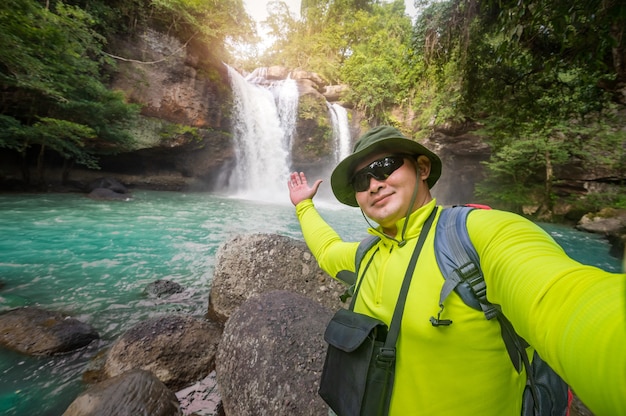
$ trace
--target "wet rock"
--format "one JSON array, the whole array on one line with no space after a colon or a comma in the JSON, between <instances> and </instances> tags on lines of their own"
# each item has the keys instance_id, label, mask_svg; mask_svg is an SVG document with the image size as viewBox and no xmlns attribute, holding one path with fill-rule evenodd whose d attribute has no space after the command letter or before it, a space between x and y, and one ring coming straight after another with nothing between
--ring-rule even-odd
<instances>
[{"instance_id":1,"label":"wet rock","mask_svg":"<svg viewBox=\"0 0 626 416\"><path fill-rule=\"evenodd\" d=\"M209 300L209 316L223 323L246 299L252 296L274 290L286 290L301 294L334 310L345 305L339 299L346 287L322 271L304 242L287 237L274 234L255 234L251 235L239 235L221 245L216 255L216 263Z\"/></svg>"},{"instance_id":2,"label":"wet rock","mask_svg":"<svg viewBox=\"0 0 626 416\"><path fill-rule=\"evenodd\" d=\"M103 188L96 188L88 194L88 197L95 200L107 200L122 201L126 201L131 199L129 195L125 194L118 193L112 190Z\"/></svg>"},{"instance_id":3,"label":"wet rock","mask_svg":"<svg viewBox=\"0 0 626 416\"><path fill-rule=\"evenodd\" d=\"M173 294L180 293L184 291L184 287L177 283L169 280L165 280L161 279L148 284L145 290L149 297L158 298L162 297L166 297Z\"/></svg>"},{"instance_id":4,"label":"wet rock","mask_svg":"<svg viewBox=\"0 0 626 416\"><path fill-rule=\"evenodd\" d=\"M328 408L317 392L326 350L323 333L332 315L331 310L302 295L286 291L272 291L248 299L227 321L218 351L216 366L217 379L226 415L248 416L259 415L328 415Z\"/></svg>"},{"instance_id":5,"label":"wet rock","mask_svg":"<svg viewBox=\"0 0 626 416\"><path fill-rule=\"evenodd\" d=\"M85 346L99 338L98 332L90 325L60 313L31 307L24 307L11 310L0 315L0 345L25 354L39 356L46 356L69 352Z\"/></svg>"},{"instance_id":6,"label":"wet rock","mask_svg":"<svg viewBox=\"0 0 626 416\"><path fill-rule=\"evenodd\" d=\"M104 366L104 374L108 377L113 377L132 369L138 368L152 372L156 376L169 388L175 391L186 387L207 376L214 368L215 356L221 335L221 328L218 324L202 319L181 315L168 315L147 320L138 324L124 333L111 347L107 355Z\"/></svg>"},{"instance_id":7,"label":"wet rock","mask_svg":"<svg viewBox=\"0 0 626 416\"><path fill-rule=\"evenodd\" d=\"M128 189L121 183L117 180L113 178L107 177L101 177L103 178L98 178L89 183L88 188L88 192L91 192L97 189L107 189L117 193L124 194L128 192Z\"/></svg>"},{"instance_id":8,"label":"wet rock","mask_svg":"<svg viewBox=\"0 0 626 416\"><path fill-rule=\"evenodd\" d=\"M140 370L133 370L94 385L75 399L62 416L109 416L113 415L122 416L148 415L153 416L183 416L176 395L171 391L156 377L148 371Z\"/></svg>"}]
</instances>

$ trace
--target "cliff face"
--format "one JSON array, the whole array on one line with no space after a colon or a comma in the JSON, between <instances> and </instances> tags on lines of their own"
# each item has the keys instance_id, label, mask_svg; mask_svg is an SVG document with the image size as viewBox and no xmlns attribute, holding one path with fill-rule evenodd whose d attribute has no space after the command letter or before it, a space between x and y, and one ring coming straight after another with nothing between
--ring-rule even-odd
<instances>
[{"instance_id":1,"label":"cliff face","mask_svg":"<svg viewBox=\"0 0 626 416\"><path fill-rule=\"evenodd\" d=\"M124 91L129 100L142 106L142 126L132 133L139 138L139 148L131 152L103 158L100 164L103 171L139 186L160 189L213 189L222 171L230 169L235 155L233 148L231 114L233 100L226 64L216 60L202 48L185 45L164 34L149 30L137 38L117 40L113 42L118 62L117 72L112 81L112 88ZM272 67L265 71L267 80L295 79L300 93L299 110L296 134L293 140L293 168L300 170L314 170L332 160L332 128L326 96L337 101L346 87L328 86L317 74L305 71L292 71L282 67ZM75 171L72 176L77 179L87 174L83 171ZM353 116L352 119L358 122L359 116Z\"/></svg>"},{"instance_id":2,"label":"cliff face","mask_svg":"<svg viewBox=\"0 0 626 416\"><path fill-rule=\"evenodd\" d=\"M124 91L129 100L142 106L140 127L132 133L139 139L138 150L103 158L100 164L104 172L119 176L134 184L159 189L182 189L190 186L194 180L207 181L226 163L233 157L230 129L230 109L231 95L226 67L200 48L182 44L174 38L152 30L147 30L140 36L130 39L118 39L113 41L111 46L116 52L118 67L111 84L112 88ZM78 180L85 172L78 171L72 174Z\"/></svg>"}]
</instances>

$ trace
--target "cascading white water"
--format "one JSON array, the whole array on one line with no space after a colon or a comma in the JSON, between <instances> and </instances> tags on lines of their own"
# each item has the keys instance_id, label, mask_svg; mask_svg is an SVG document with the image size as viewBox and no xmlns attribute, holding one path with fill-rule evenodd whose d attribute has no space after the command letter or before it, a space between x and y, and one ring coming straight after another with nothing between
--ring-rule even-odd
<instances>
[{"instance_id":1,"label":"cascading white water","mask_svg":"<svg viewBox=\"0 0 626 416\"><path fill-rule=\"evenodd\" d=\"M234 100L233 117L233 133L235 142L236 160L234 168L226 182L225 190L230 194L247 199L267 201L275 201L286 194L285 188L289 174L291 142L295 129L298 105L298 92L296 82L291 79L269 83L264 79L262 71L256 71L246 79L234 69L227 65Z\"/></svg>"},{"instance_id":2,"label":"cascading white water","mask_svg":"<svg viewBox=\"0 0 626 416\"><path fill-rule=\"evenodd\" d=\"M349 155L351 151L351 144L352 144L347 113L346 109L337 103L329 104L328 105L331 116L332 123L335 143L335 163L343 159Z\"/></svg>"}]
</instances>

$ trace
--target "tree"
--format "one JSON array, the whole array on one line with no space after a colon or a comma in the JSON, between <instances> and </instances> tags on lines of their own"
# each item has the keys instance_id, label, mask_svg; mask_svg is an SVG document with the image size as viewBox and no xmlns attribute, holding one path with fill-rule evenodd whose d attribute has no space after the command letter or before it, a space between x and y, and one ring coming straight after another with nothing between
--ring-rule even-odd
<instances>
[{"instance_id":1,"label":"tree","mask_svg":"<svg viewBox=\"0 0 626 416\"><path fill-rule=\"evenodd\" d=\"M409 47L410 21L408 17L404 15L404 4L400 0L396 2L373 7L372 13L358 12L350 29L354 41L350 46L349 53L340 69L342 80L351 86L351 93L347 98L356 104L357 108L363 110L373 124L394 123L389 116L390 110L400 102L405 95L408 88L406 78L402 76Z\"/></svg>"},{"instance_id":2,"label":"tree","mask_svg":"<svg viewBox=\"0 0 626 416\"><path fill-rule=\"evenodd\" d=\"M477 120L484 126L483 132L492 148L492 159L486 163L488 178L479 188L479 192L494 204L503 203L510 209L521 210L523 205L536 205L549 217L556 197L554 172L578 159L584 164L600 160L593 150L602 148L616 125L611 116L613 112L611 102L614 87L620 76L615 55L623 55L624 47L625 7L613 1L547 1L541 0L468 2L453 0L432 4L424 9L414 28L412 64L415 84L423 87L415 92L415 103L422 122L431 126L452 121ZM626 137L617 146L626 147Z\"/></svg>"},{"instance_id":3,"label":"tree","mask_svg":"<svg viewBox=\"0 0 626 416\"><path fill-rule=\"evenodd\" d=\"M91 167L97 167L96 158L98 153L120 151L133 141L126 128L138 112L137 106L126 104L122 95L108 90L101 80L100 63L106 61L101 50L104 39L90 29L92 17L80 8L57 2L49 9L31 0L9 0L0 4L0 42L3 46L0 50L0 122L5 128L0 135L0 146L16 150L25 158L29 149L38 148L38 179L43 182L43 164L46 149L53 151L69 163L75 162ZM30 176L25 167L24 178L28 180Z\"/></svg>"}]
</instances>

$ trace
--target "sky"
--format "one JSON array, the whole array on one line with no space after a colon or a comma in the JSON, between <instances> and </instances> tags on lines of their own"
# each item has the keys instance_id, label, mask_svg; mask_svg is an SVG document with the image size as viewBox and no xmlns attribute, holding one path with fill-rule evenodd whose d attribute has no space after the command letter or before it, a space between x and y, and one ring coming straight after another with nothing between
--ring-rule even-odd
<instances>
[{"instance_id":1,"label":"sky","mask_svg":"<svg viewBox=\"0 0 626 416\"><path fill-rule=\"evenodd\" d=\"M267 3L272 0L244 0L244 3L246 10L250 16L258 22L265 20L267 16L267 11L266 9ZM294 14L299 15L301 0L283 0L288 6ZM404 0L407 13L411 16L415 16L414 0Z\"/></svg>"}]
</instances>

